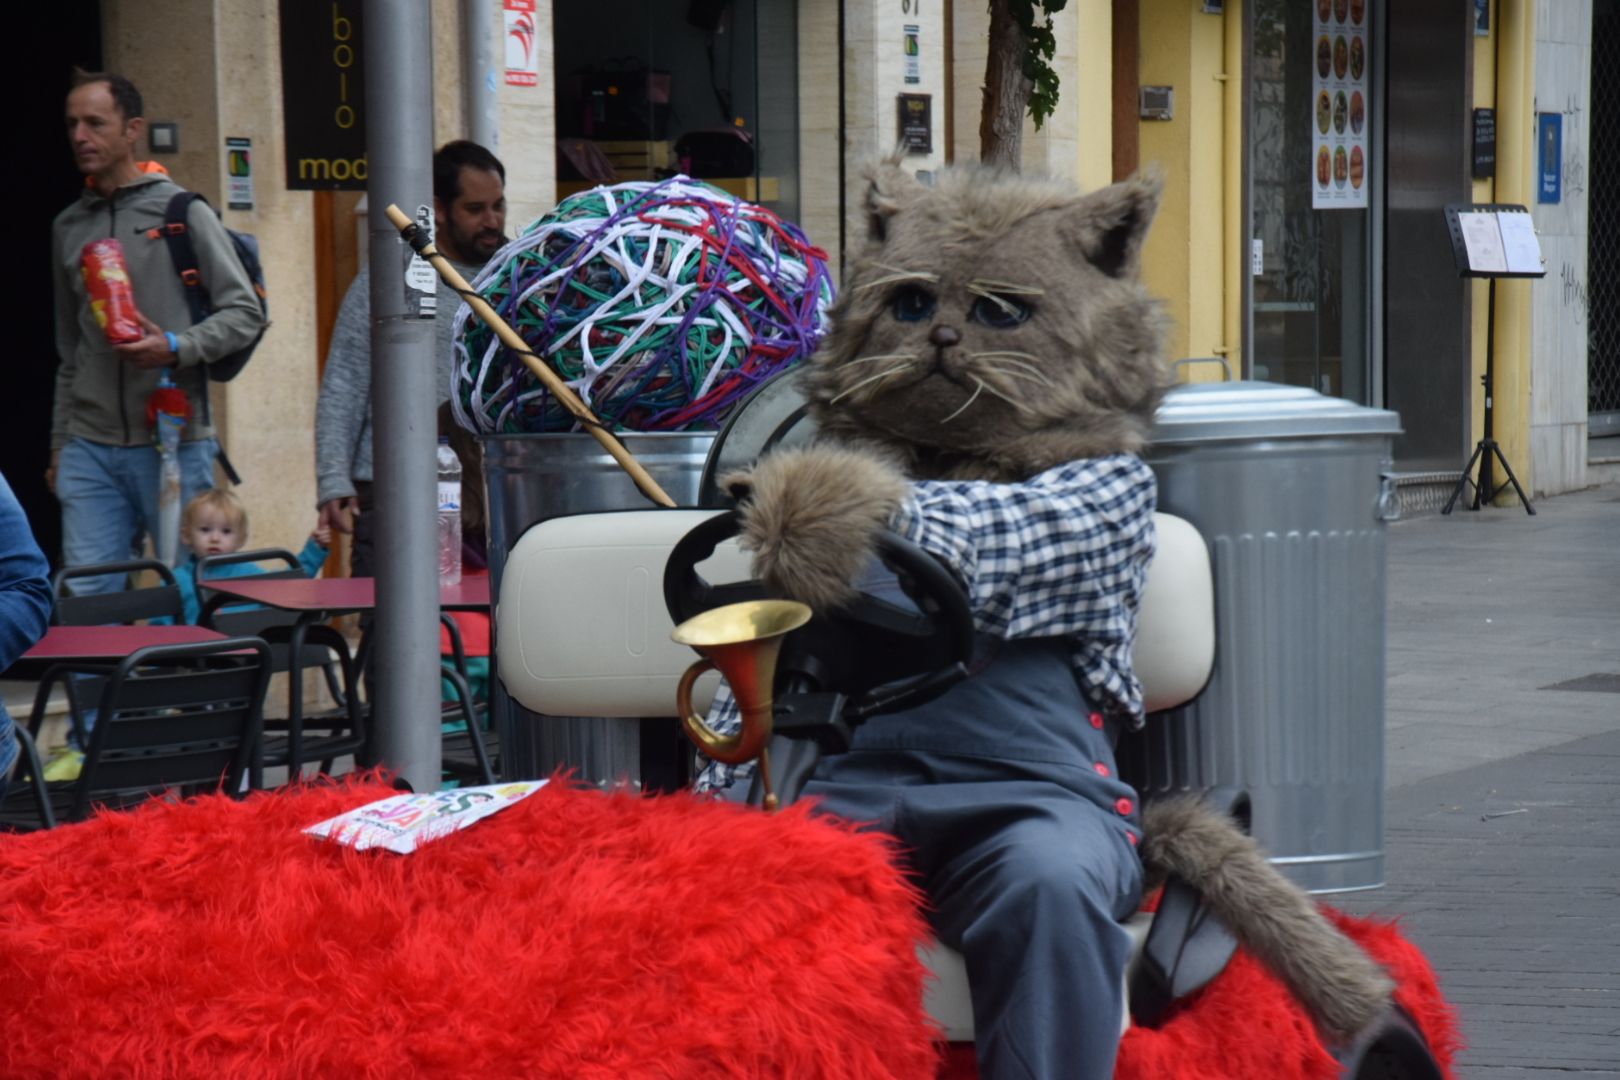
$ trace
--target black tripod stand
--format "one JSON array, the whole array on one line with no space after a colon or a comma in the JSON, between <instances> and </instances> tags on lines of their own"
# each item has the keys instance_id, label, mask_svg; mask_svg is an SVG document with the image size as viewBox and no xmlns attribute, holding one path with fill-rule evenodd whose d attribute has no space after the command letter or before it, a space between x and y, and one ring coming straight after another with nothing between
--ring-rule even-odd
<instances>
[{"instance_id":1,"label":"black tripod stand","mask_svg":"<svg viewBox=\"0 0 1620 1080\"><path fill-rule=\"evenodd\" d=\"M1489 281L1488 294L1486 369L1481 379L1484 390L1484 424L1483 433L1441 513L1449 514L1466 484L1473 483L1474 495L1470 510L1479 510L1510 484L1520 498L1528 514L1533 516L1536 512L1493 436L1493 397L1494 319L1496 280L1493 276ZM1507 477L1508 484L1496 485L1493 477L1492 458L1499 461ZM1477 460L1479 464L1479 480L1473 482L1470 475Z\"/></svg>"}]
</instances>

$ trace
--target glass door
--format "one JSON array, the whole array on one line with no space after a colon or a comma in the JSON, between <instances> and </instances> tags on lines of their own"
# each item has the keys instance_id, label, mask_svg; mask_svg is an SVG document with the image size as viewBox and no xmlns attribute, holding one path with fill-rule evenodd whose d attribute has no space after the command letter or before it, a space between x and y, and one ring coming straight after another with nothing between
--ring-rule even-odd
<instances>
[{"instance_id":1,"label":"glass door","mask_svg":"<svg viewBox=\"0 0 1620 1080\"><path fill-rule=\"evenodd\" d=\"M1247 167L1251 248L1246 349L1250 378L1303 386L1368 405L1372 378L1372 211L1375 165L1372 10L1370 0L1254 0L1251 5Z\"/></svg>"}]
</instances>

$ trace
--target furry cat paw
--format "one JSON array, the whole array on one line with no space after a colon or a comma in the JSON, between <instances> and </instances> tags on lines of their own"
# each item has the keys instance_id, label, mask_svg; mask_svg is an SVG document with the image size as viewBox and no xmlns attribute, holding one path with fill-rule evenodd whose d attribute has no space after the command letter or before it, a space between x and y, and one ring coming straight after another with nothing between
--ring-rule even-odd
<instances>
[{"instance_id":1,"label":"furry cat paw","mask_svg":"<svg viewBox=\"0 0 1620 1080\"><path fill-rule=\"evenodd\" d=\"M822 446L781 452L764 457L750 472L730 474L720 481L727 490L751 492L742 506L742 546L753 553L753 573L776 593L808 604L816 610L834 610L853 596L852 580L863 570L873 550L875 533L890 521L907 491L907 481L900 471L881 458L854 450Z\"/></svg>"}]
</instances>

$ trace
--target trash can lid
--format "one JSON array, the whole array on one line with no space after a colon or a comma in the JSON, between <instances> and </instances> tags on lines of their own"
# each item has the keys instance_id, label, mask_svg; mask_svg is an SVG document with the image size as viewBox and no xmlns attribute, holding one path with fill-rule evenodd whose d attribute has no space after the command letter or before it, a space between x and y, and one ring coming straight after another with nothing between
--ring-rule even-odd
<instances>
[{"instance_id":1,"label":"trash can lid","mask_svg":"<svg viewBox=\"0 0 1620 1080\"><path fill-rule=\"evenodd\" d=\"M1259 381L1184 384L1171 389L1160 406L1150 441L1161 446L1191 442L1358 435L1395 435L1402 430L1397 412L1366 407L1345 399L1326 396L1310 388Z\"/></svg>"}]
</instances>

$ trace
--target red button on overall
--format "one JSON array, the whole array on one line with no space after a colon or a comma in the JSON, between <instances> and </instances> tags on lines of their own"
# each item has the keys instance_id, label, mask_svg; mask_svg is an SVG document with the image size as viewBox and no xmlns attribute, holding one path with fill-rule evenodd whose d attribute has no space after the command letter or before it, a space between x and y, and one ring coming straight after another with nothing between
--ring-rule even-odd
<instances>
[{"instance_id":1,"label":"red button on overall","mask_svg":"<svg viewBox=\"0 0 1620 1080\"><path fill-rule=\"evenodd\" d=\"M1120 814L1126 816L1130 815L1135 807L1130 799L1122 797L1116 801L1115 806L1116 811Z\"/></svg>"},{"instance_id":2,"label":"red button on overall","mask_svg":"<svg viewBox=\"0 0 1620 1080\"><path fill-rule=\"evenodd\" d=\"M1092 727L1096 729L1101 730L1104 726L1104 719L1101 713L1095 712L1090 715L1089 720Z\"/></svg>"},{"instance_id":3,"label":"red button on overall","mask_svg":"<svg viewBox=\"0 0 1620 1080\"><path fill-rule=\"evenodd\" d=\"M1139 841L1135 833L1128 832L1127 837L1130 844L1134 847L1138 845Z\"/></svg>"},{"instance_id":4,"label":"red button on overall","mask_svg":"<svg viewBox=\"0 0 1620 1080\"><path fill-rule=\"evenodd\" d=\"M1111 776L1111 771L1107 764L1098 761L1094 766L1095 772L1099 775L1106 778Z\"/></svg>"}]
</instances>

